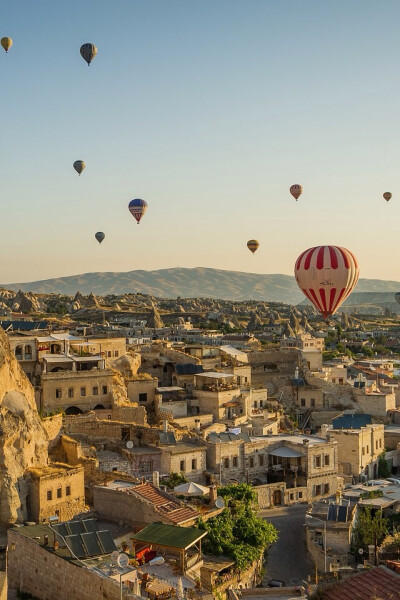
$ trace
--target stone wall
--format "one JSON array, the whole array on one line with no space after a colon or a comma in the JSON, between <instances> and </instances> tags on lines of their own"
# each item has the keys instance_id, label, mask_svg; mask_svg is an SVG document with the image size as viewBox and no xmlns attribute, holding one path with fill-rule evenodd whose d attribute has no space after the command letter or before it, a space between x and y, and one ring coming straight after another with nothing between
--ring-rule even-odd
<instances>
[{"instance_id":1,"label":"stone wall","mask_svg":"<svg viewBox=\"0 0 400 600\"><path fill-rule=\"evenodd\" d=\"M8 531L8 548L15 548L9 551L8 570L8 581L9 589L15 591L19 590L29 594L40 600L100 600L120 600L120 594L119 583L108 578L98 576L94 571L84 568L64 559L31 539L25 537L13 529ZM124 594L124 598L131 597Z\"/></svg>"},{"instance_id":2,"label":"stone wall","mask_svg":"<svg viewBox=\"0 0 400 600\"><path fill-rule=\"evenodd\" d=\"M64 416L64 426L66 434L75 435L81 435L90 443L91 440L101 441L118 440L125 441L132 440L135 446L148 443L158 443L160 430L156 428L143 425L139 425L109 420L98 420L95 413L92 412L84 415L70 416Z\"/></svg>"},{"instance_id":3,"label":"stone wall","mask_svg":"<svg viewBox=\"0 0 400 600\"><path fill-rule=\"evenodd\" d=\"M46 417L42 419L42 423L43 427L47 434L49 443L50 446L54 445L58 440L63 426L63 414L58 414L50 417Z\"/></svg>"},{"instance_id":4,"label":"stone wall","mask_svg":"<svg viewBox=\"0 0 400 600\"><path fill-rule=\"evenodd\" d=\"M112 371L108 369L100 370L93 370L89 371L67 371L52 373L44 373L41 377L41 388L38 400L39 404L38 408L44 412L49 412L62 410L66 410L71 407L76 407L83 411L92 410L98 405L106 407L111 407L113 400L113 380Z\"/></svg>"}]
</instances>

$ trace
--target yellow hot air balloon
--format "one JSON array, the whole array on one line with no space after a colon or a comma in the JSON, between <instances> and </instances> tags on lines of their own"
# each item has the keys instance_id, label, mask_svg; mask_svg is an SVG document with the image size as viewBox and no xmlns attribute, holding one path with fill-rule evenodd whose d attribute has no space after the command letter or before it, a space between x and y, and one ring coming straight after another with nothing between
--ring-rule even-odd
<instances>
[{"instance_id":1,"label":"yellow hot air balloon","mask_svg":"<svg viewBox=\"0 0 400 600\"><path fill-rule=\"evenodd\" d=\"M388 192L384 192L386 193L383 193L383 198L388 202L392 197L392 193Z\"/></svg>"},{"instance_id":2,"label":"yellow hot air balloon","mask_svg":"<svg viewBox=\"0 0 400 600\"><path fill-rule=\"evenodd\" d=\"M7 54L8 51L11 47L13 43L12 39L9 37L5 37L1 38L1 45Z\"/></svg>"},{"instance_id":3,"label":"yellow hot air balloon","mask_svg":"<svg viewBox=\"0 0 400 600\"><path fill-rule=\"evenodd\" d=\"M260 244L258 240L256 240L252 239L247 242L247 246L250 251L254 254L257 250L258 249Z\"/></svg>"}]
</instances>

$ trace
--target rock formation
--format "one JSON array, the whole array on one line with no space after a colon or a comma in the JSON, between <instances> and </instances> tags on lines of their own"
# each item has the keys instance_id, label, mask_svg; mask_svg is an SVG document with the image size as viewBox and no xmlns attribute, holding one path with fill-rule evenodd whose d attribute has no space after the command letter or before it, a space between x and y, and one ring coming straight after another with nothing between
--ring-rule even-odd
<instances>
[{"instance_id":1,"label":"rock formation","mask_svg":"<svg viewBox=\"0 0 400 600\"><path fill-rule=\"evenodd\" d=\"M146 325L147 328L154 328L152 329L160 328L164 327L164 324L158 311L154 304L148 318Z\"/></svg>"},{"instance_id":2,"label":"rock formation","mask_svg":"<svg viewBox=\"0 0 400 600\"><path fill-rule=\"evenodd\" d=\"M0 478L0 525L6 525L27 519L27 513L26 500L28 492L27 485L24 479L24 474L27 468L47 464L48 460L47 447L47 437L36 408L33 388L23 372L10 348L9 342L4 331L0 328Z\"/></svg>"}]
</instances>

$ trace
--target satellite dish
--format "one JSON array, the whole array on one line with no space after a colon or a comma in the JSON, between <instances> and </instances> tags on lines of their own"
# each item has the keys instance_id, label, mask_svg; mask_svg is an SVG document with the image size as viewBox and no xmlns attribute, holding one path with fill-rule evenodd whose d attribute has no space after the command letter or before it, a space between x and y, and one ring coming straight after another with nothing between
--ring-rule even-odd
<instances>
[{"instance_id":1,"label":"satellite dish","mask_svg":"<svg viewBox=\"0 0 400 600\"><path fill-rule=\"evenodd\" d=\"M117 562L118 566L122 568L126 568L128 566L129 562L129 557L124 553L120 553L118 556Z\"/></svg>"},{"instance_id":2,"label":"satellite dish","mask_svg":"<svg viewBox=\"0 0 400 600\"><path fill-rule=\"evenodd\" d=\"M363 548L359 548L358 552L361 556L364 552Z\"/></svg>"},{"instance_id":3,"label":"satellite dish","mask_svg":"<svg viewBox=\"0 0 400 600\"><path fill-rule=\"evenodd\" d=\"M120 554L118 550L116 550L111 553L111 560L113 565L117 565L118 563L118 559Z\"/></svg>"},{"instance_id":4,"label":"satellite dish","mask_svg":"<svg viewBox=\"0 0 400 600\"><path fill-rule=\"evenodd\" d=\"M128 442L127 440L126 446L128 449L132 449L134 444L133 445L133 441L129 440Z\"/></svg>"},{"instance_id":5,"label":"satellite dish","mask_svg":"<svg viewBox=\"0 0 400 600\"><path fill-rule=\"evenodd\" d=\"M218 496L215 502L215 506L220 509L224 508L225 506L225 502L223 498L219 496Z\"/></svg>"}]
</instances>

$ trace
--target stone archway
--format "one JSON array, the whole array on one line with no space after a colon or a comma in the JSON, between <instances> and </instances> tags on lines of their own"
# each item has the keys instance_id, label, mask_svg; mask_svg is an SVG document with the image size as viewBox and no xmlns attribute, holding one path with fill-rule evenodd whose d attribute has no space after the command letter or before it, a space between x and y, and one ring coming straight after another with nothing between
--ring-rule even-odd
<instances>
[{"instance_id":1,"label":"stone archway","mask_svg":"<svg viewBox=\"0 0 400 600\"><path fill-rule=\"evenodd\" d=\"M273 493L273 504L274 506L278 506L282 504L282 493L280 489L276 489Z\"/></svg>"},{"instance_id":2,"label":"stone archway","mask_svg":"<svg viewBox=\"0 0 400 600\"><path fill-rule=\"evenodd\" d=\"M71 407L66 408L65 413L67 415L76 415L83 414L83 412L79 407L73 406L69 406Z\"/></svg>"}]
</instances>

